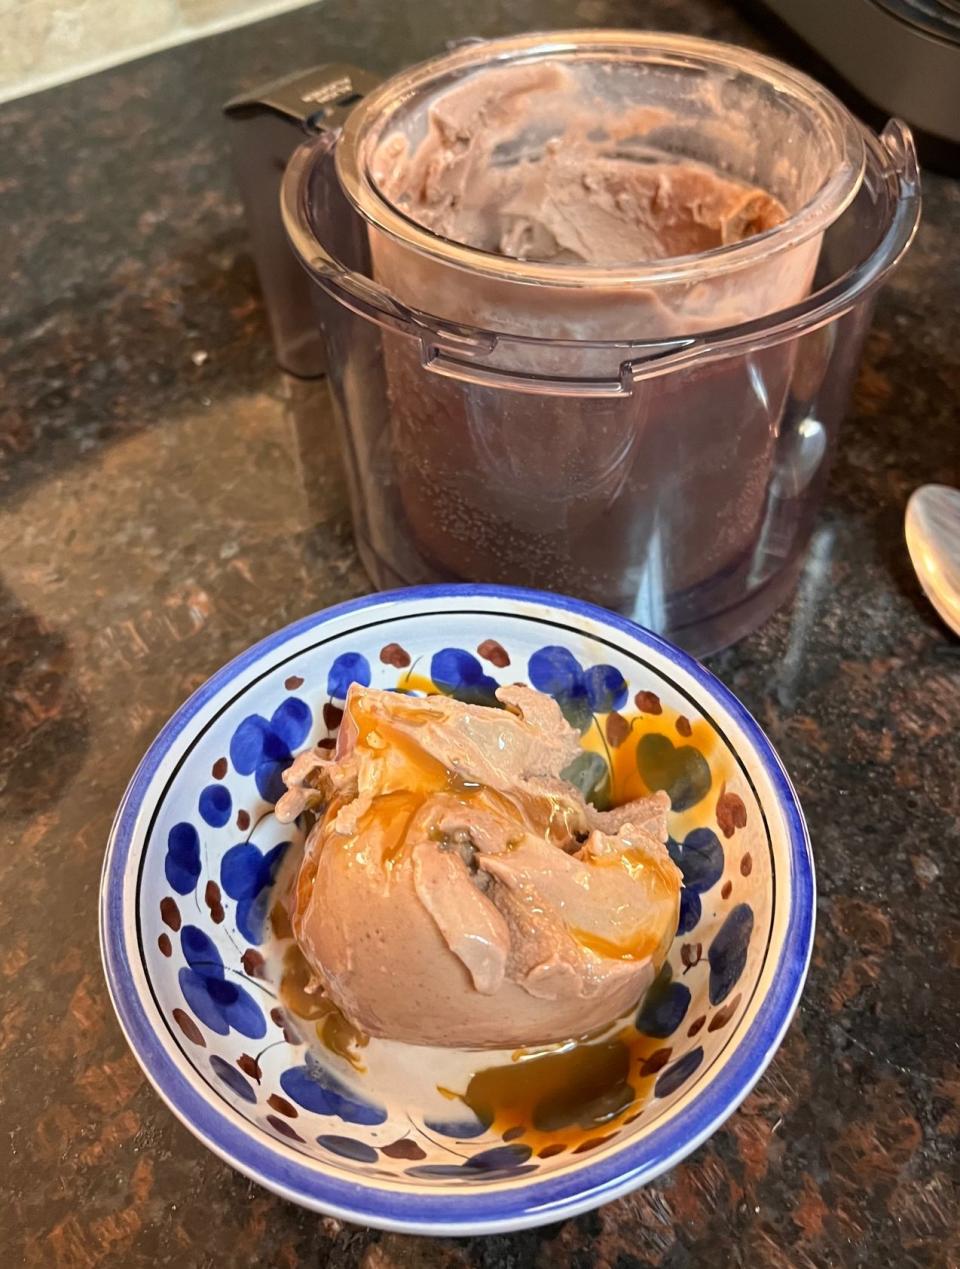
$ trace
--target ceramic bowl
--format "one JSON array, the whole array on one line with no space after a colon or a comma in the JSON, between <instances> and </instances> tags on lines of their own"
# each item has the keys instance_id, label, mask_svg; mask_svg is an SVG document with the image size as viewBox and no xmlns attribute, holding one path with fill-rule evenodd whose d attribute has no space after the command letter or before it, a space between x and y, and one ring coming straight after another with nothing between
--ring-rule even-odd
<instances>
[{"instance_id":1,"label":"ceramic bowl","mask_svg":"<svg viewBox=\"0 0 960 1269\"><path fill-rule=\"evenodd\" d=\"M149 1080L181 1121L225 1161L285 1198L347 1220L389 1229L449 1234L503 1231L554 1221L612 1199L656 1176L688 1154L731 1114L756 1082L780 1043L802 991L814 930L814 874L808 839L791 782L761 729L725 687L688 655L620 617L569 598L499 587L439 586L371 596L310 616L267 638L218 672L180 708L153 743L133 777L113 825L102 881L101 936L107 981L122 1027ZM633 1021L641 1039L627 1107L597 1131L554 1120L548 1133L485 1119L450 1095L497 1056L370 1041L359 1071L283 1008L277 990L290 941L270 894L277 876L294 863L299 829L278 824L272 813L282 771L299 750L333 737L352 680L387 688L437 690L474 701L488 699L499 683L524 681L555 696L583 737L582 787L614 800L661 787L673 798L669 848L684 877L679 925L668 963Z\"/></svg>"}]
</instances>

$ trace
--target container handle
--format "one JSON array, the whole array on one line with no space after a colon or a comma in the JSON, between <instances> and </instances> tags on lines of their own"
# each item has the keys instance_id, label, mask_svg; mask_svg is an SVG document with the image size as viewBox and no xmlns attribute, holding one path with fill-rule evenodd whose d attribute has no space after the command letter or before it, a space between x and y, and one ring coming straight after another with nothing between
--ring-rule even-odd
<instances>
[{"instance_id":1,"label":"container handle","mask_svg":"<svg viewBox=\"0 0 960 1269\"><path fill-rule=\"evenodd\" d=\"M889 156L893 173L899 181L901 196L913 196L919 193L920 185L919 165L915 142L911 131L907 125L897 117L889 120L879 137L881 144Z\"/></svg>"},{"instance_id":2,"label":"container handle","mask_svg":"<svg viewBox=\"0 0 960 1269\"><path fill-rule=\"evenodd\" d=\"M223 109L230 126L236 176L244 202L247 223L278 362L282 368L299 377L317 377L326 370L323 338L314 315L310 283L291 251L277 210L280 178L306 135L335 136L355 104L381 81L360 68L341 64L325 64L284 77L233 98Z\"/></svg>"}]
</instances>

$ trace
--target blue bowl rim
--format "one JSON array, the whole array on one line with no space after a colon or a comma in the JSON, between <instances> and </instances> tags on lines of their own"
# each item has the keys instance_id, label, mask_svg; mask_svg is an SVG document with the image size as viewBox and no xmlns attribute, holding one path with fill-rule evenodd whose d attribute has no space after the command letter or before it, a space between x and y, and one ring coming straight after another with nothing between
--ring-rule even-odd
<instances>
[{"instance_id":1,"label":"blue bowl rim","mask_svg":"<svg viewBox=\"0 0 960 1269\"><path fill-rule=\"evenodd\" d=\"M480 584L440 584L370 594L312 613L265 637L219 669L178 708L153 741L138 766L117 809L103 864L100 898L101 953L110 996L126 1040L154 1088L181 1122L219 1157L274 1192L302 1206L381 1229L450 1235L515 1230L563 1219L604 1203L645 1183L682 1160L712 1134L746 1098L776 1052L797 1007L811 958L815 924L815 875L809 837L794 788L773 746L753 717L719 679L687 653L630 620L582 600L532 589ZM256 1139L191 1084L160 1043L137 990L124 935L123 891L136 821L157 768L181 733L222 688L269 652L304 633L343 616L384 605L467 598L531 603L595 622L642 644L684 671L734 719L747 736L768 777L787 826L790 870L790 902L778 969L754 1019L717 1075L663 1126L605 1156L546 1178L525 1178L502 1189L455 1194L389 1190L333 1177L304 1163L267 1137Z\"/></svg>"}]
</instances>

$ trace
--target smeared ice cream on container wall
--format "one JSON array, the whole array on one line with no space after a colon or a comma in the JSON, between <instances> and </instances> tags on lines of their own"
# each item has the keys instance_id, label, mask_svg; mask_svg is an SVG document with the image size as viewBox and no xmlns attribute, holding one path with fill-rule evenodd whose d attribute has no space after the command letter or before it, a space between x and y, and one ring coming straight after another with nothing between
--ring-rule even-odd
<instances>
[{"instance_id":1,"label":"smeared ice cream on container wall","mask_svg":"<svg viewBox=\"0 0 960 1269\"><path fill-rule=\"evenodd\" d=\"M757 131L757 98L723 69L699 75L693 89L673 65L642 64L588 49L526 61L479 60L453 77L430 81L383 113L375 103L345 135L357 147L358 179L341 166L346 186L369 219L373 276L400 301L445 319L533 341L500 345L486 360L541 380L610 375L610 354L590 341L673 339L766 316L808 293L821 246L818 232L789 235L790 219L823 184L830 156L810 121L790 121L796 140L787 160L771 134ZM785 398L794 352L783 346L757 359L768 402L759 410L745 367L707 367L678 402L670 383L636 387L629 403L513 394L423 373L424 350L385 331L383 345L400 498L422 554L441 574L552 586L620 607L638 580L629 570L639 539L653 533L659 497L669 496L688 509L670 554L676 588L687 591L737 561L757 535L775 436L768 414ZM783 233L787 247L742 259L737 252ZM729 480L739 484L736 506L730 507Z\"/></svg>"},{"instance_id":2,"label":"smeared ice cream on container wall","mask_svg":"<svg viewBox=\"0 0 960 1269\"><path fill-rule=\"evenodd\" d=\"M299 255L315 279L362 558L380 586L457 579L531 585L578 595L634 617L700 654L725 645L770 613L795 580L869 315L868 295L908 242L918 207L910 136L897 124L883 140L870 136L838 101L808 77L751 51L691 38L639 32L579 31L478 41L393 76L350 109L341 131L294 156L284 181L284 220Z\"/></svg>"}]
</instances>

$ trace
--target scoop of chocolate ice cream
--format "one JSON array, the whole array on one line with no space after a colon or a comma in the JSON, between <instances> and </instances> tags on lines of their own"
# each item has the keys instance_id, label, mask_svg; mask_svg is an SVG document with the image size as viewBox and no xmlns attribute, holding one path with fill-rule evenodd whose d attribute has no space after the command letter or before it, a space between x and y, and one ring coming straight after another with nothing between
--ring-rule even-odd
<instances>
[{"instance_id":1,"label":"scoop of chocolate ice cream","mask_svg":"<svg viewBox=\"0 0 960 1269\"><path fill-rule=\"evenodd\" d=\"M522 686L498 689L502 709L469 705L441 696L421 698L352 686L335 752L303 755L285 775L290 790L277 806L280 818L291 819L309 805L326 805L308 840L294 898L293 927L299 944L330 997L353 1024L369 1034L420 1044L500 1048L553 1042L589 1032L630 1010L653 982L676 931L681 876L665 850L667 801L663 793L604 814L589 806L561 774L580 751L579 740L553 700Z\"/></svg>"}]
</instances>

